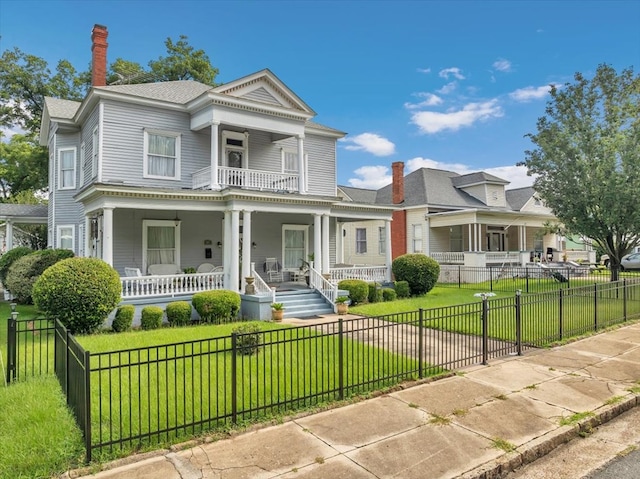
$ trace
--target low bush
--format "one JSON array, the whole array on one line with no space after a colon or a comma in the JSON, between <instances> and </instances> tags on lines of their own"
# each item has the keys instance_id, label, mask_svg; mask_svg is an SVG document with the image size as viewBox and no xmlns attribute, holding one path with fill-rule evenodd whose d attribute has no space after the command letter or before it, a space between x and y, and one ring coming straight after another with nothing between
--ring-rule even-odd
<instances>
[{"instance_id":1,"label":"low bush","mask_svg":"<svg viewBox=\"0 0 640 479\"><path fill-rule=\"evenodd\" d=\"M141 314L141 326L143 330L151 330L160 328L162 324L163 315L164 313L161 307L157 306L147 306L142 309Z\"/></svg>"},{"instance_id":2,"label":"low bush","mask_svg":"<svg viewBox=\"0 0 640 479\"><path fill-rule=\"evenodd\" d=\"M394 285L396 293L398 298L406 298L410 297L410 292L409 285L407 281L395 281Z\"/></svg>"},{"instance_id":3,"label":"low bush","mask_svg":"<svg viewBox=\"0 0 640 479\"><path fill-rule=\"evenodd\" d=\"M108 264L101 260L96 258L74 257L60 261L47 269L36 282L33 288L33 300L37 308L49 318L57 318L67 327L72 334L95 332L115 308L121 299L121 282L117 271Z\"/></svg>"},{"instance_id":4,"label":"low bush","mask_svg":"<svg viewBox=\"0 0 640 479\"><path fill-rule=\"evenodd\" d=\"M114 318L112 322L112 328L114 332L119 332L128 331L132 325L135 312L135 306L131 305L120 305L117 310Z\"/></svg>"},{"instance_id":5,"label":"low bush","mask_svg":"<svg viewBox=\"0 0 640 479\"><path fill-rule=\"evenodd\" d=\"M226 290L215 290L211 291L207 291L194 294L192 301L193 306L198 313L202 321L206 323L221 323L234 321L237 317L241 303L241 299L239 294L235 292Z\"/></svg>"},{"instance_id":6,"label":"low bush","mask_svg":"<svg viewBox=\"0 0 640 479\"><path fill-rule=\"evenodd\" d=\"M237 335L236 338L236 350L238 355L253 355L259 351L260 341L260 329L258 325L254 323L248 323L239 326L233 329L232 333Z\"/></svg>"},{"instance_id":7,"label":"low bush","mask_svg":"<svg viewBox=\"0 0 640 479\"><path fill-rule=\"evenodd\" d=\"M6 277L10 267L16 260L20 258L33 252L32 248L24 247L16 247L4 253L0 258L0 281L6 288Z\"/></svg>"},{"instance_id":8,"label":"low bush","mask_svg":"<svg viewBox=\"0 0 640 479\"><path fill-rule=\"evenodd\" d=\"M32 297L32 288L36 281L47 268L60 261L74 256L73 251L64 249L47 249L32 252L17 259L11 266L7 274L6 281L7 287L15 297L18 302L24 304L30 304L33 302Z\"/></svg>"},{"instance_id":9,"label":"low bush","mask_svg":"<svg viewBox=\"0 0 640 479\"><path fill-rule=\"evenodd\" d=\"M371 303L382 302L382 289L378 283L373 282L368 284L368 302Z\"/></svg>"},{"instance_id":10,"label":"low bush","mask_svg":"<svg viewBox=\"0 0 640 479\"><path fill-rule=\"evenodd\" d=\"M349 291L349 297L351 301L351 306L361 303L365 303L368 297L369 287L366 281L362 280L352 279L343 280L338 283L338 289L343 290Z\"/></svg>"},{"instance_id":11,"label":"low bush","mask_svg":"<svg viewBox=\"0 0 640 479\"><path fill-rule=\"evenodd\" d=\"M165 310L168 322L172 326L183 326L191 323L191 319L192 307L190 303L186 301L176 301L168 304Z\"/></svg>"},{"instance_id":12,"label":"low bush","mask_svg":"<svg viewBox=\"0 0 640 479\"><path fill-rule=\"evenodd\" d=\"M387 302L388 301L393 301L397 299L397 295L396 291L392 288L383 288L381 292L382 294L383 301Z\"/></svg>"},{"instance_id":13,"label":"low bush","mask_svg":"<svg viewBox=\"0 0 640 479\"><path fill-rule=\"evenodd\" d=\"M440 265L434 259L422 254L417 254L413 253L400 256L393 260L392 269L395 278L399 281L408 281L411 296L418 296L423 295L430 291L435 285L438 279L440 271Z\"/></svg>"}]
</instances>

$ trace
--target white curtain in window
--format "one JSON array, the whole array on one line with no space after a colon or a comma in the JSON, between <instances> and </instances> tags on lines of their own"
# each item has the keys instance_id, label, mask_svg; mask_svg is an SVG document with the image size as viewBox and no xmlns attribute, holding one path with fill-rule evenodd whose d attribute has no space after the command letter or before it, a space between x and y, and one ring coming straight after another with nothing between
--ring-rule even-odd
<instances>
[{"instance_id":1,"label":"white curtain in window","mask_svg":"<svg viewBox=\"0 0 640 479\"><path fill-rule=\"evenodd\" d=\"M60 228L60 249L73 249L73 228Z\"/></svg>"},{"instance_id":2,"label":"white curtain in window","mask_svg":"<svg viewBox=\"0 0 640 479\"><path fill-rule=\"evenodd\" d=\"M301 260L305 259L304 230L285 230L284 233L285 246L284 269L293 269L301 267Z\"/></svg>"},{"instance_id":3,"label":"white curtain in window","mask_svg":"<svg viewBox=\"0 0 640 479\"><path fill-rule=\"evenodd\" d=\"M147 259L148 265L159 264L176 264L175 237L175 227L171 226L149 226L147 234Z\"/></svg>"},{"instance_id":4,"label":"white curtain in window","mask_svg":"<svg viewBox=\"0 0 640 479\"><path fill-rule=\"evenodd\" d=\"M73 151L69 150L70 151L61 151L61 163L62 185L64 187L69 187L74 185L75 160Z\"/></svg>"},{"instance_id":5,"label":"white curtain in window","mask_svg":"<svg viewBox=\"0 0 640 479\"><path fill-rule=\"evenodd\" d=\"M155 176L175 177L176 145L176 138L150 134L149 137L148 154L148 174Z\"/></svg>"},{"instance_id":6,"label":"white curtain in window","mask_svg":"<svg viewBox=\"0 0 640 479\"><path fill-rule=\"evenodd\" d=\"M356 228L356 254L363 254L367 253L366 229L362 228Z\"/></svg>"}]
</instances>

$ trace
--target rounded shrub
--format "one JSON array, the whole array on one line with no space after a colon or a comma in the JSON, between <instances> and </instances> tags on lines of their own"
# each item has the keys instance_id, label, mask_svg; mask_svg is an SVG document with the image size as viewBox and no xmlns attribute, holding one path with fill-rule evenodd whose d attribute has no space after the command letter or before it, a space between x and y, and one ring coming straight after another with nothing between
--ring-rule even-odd
<instances>
[{"instance_id":1,"label":"rounded shrub","mask_svg":"<svg viewBox=\"0 0 640 479\"><path fill-rule=\"evenodd\" d=\"M260 327L255 323L245 323L233 329L232 333L236 334L236 353L239 355L251 355L256 353L259 351L260 341Z\"/></svg>"},{"instance_id":2,"label":"rounded shrub","mask_svg":"<svg viewBox=\"0 0 640 479\"><path fill-rule=\"evenodd\" d=\"M406 298L410 297L410 293L409 284L407 281L395 281L394 284L395 290L398 298Z\"/></svg>"},{"instance_id":3,"label":"rounded shrub","mask_svg":"<svg viewBox=\"0 0 640 479\"><path fill-rule=\"evenodd\" d=\"M135 306L129 304L119 306L117 310L113 321L112 322L112 328L114 332L122 332L131 329L135 312Z\"/></svg>"},{"instance_id":4,"label":"rounded shrub","mask_svg":"<svg viewBox=\"0 0 640 479\"><path fill-rule=\"evenodd\" d=\"M417 254L413 253L400 256L393 260L392 267L392 271L397 281L408 281L411 296L419 296L427 293L434 287L438 279L440 270L440 265L433 259L423 254Z\"/></svg>"},{"instance_id":5,"label":"rounded shrub","mask_svg":"<svg viewBox=\"0 0 640 479\"><path fill-rule=\"evenodd\" d=\"M168 321L171 326L183 326L191 323L191 319L192 307L187 301L175 301L168 304L165 311Z\"/></svg>"},{"instance_id":6,"label":"rounded shrub","mask_svg":"<svg viewBox=\"0 0 640 479\"><path fill-rule=\"evenodd\" d=\"M240 309L241 301L240 295L236 292L225 290L213 290L193 294L192 303L204 323L217 323L230 322L236 319Z\"/></svg>"},{"instance_id":7,"label":"rounded shrub","mask_svg":"<svg viewBox=\"0 0 640 479\"><path fill-rule=\"evenodd\" d=\"M65 325L72 334L85 333L91 333L97 330L117 305L121 298L121 282L117 271L102 260L95 258L74 257L63 260L48 268L36 282L33 288L33 300L37 308L49 318L57 318Z\"/></svg>"},{"instance_id":8,"label":"rounded shrub","mask_svg":"<svg viewBox=\"0 0 640 479\"><path fill-rule=\"evenodd\" d=\"M0 281L6 288L6 278L10 267L17 259L21 257L29 254L33 252L32 248L24 247L16 247L4 253L0 258Z\"/></svg>"},{"instance_id":9,"label":"rounded shrub","mask_svg":"<svg viewBox=\"0 0 640 479\"><path fill-rule=\"evenodd\" d=\"M392 288L383 288L381 292L382 292L383 301L387 302L388 301L393 301L397 299L397 295L396 291Z\"/></svg>"},{"instance_id":10,"label":"rounded shrub","mask_svg":"<svg viewBox=\"0 0 640 479\"><path fill-rule=\"evenodd\" d=\"M368 300L369 287L366 281L362 280L352 279L346 279L348 280L343 280L338 283L338 289L343 290L349 291L349 297L351 301L351 306L359 303L364 303Z\"/></svg>"},{"instance_id":11,"label":"rounded shrub","mask_svg":"<svg viewBox=\"0 0 640 479\"><path fill-rule=\"evenodd\" d=\"M157 306L147 306L142 309L141 314L141 326L143 330L151 330L161 328L164 312L161 307Z\"/></svg>"},{"instance_id":12,"label":"rounded shrub","mask_svg":"<svg viewBox=\"0 0 640 479\"><path fill-rule=\"evenodd\" d=\"M371 303L381 302L383 298L382 297L382 289L378 283L373 282L368 284L368 302Z\"/></svg>"},{"instance_id":13,"label":"rounded shrub","mask_svg":"<svg viewBox=\"0 0 640 479\"><path fill-rule=\"evenodd\" d=\"M72 251L64 249L49 249L43 250L35 251L19 258L13 263L9 269L6 280L7 288L14 296L19 303L28 304L32 304L32 290L33 286L42 273L48 268L54 264L64 259L70 258L75 255Z\"/></svg>"}]
</instances>

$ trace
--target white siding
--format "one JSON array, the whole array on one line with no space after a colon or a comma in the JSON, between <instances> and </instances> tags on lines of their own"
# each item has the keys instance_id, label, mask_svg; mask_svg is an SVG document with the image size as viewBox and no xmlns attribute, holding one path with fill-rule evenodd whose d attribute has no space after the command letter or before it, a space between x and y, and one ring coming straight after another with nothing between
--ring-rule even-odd
<instances>
[{"instance_id":1,"label":"white siding","mask_svg":"<svg viewBox=\"0 0 640 479\"><path fill-rule=\"evenodd\" d=\"M342 224L346 235L343 237L344 259L344 263L350 264L369 265L385 265L385 255L379 253L378 237L378 227L385 227L385 221L379 221L371 220L369 221L350 222ZM356 253L356 229L362 228L366 229L367 251L364 255Z\"/></svg>"},{"instance_id":2,"label":"white siding","mask_svg":"<svg viewBox=\"0 0 640 479\"><path fill-rule=\"evenodd\" d=\"M60 160L58 153L60 149L69 148L76 148L77 153L76 160L77 165L80 149L80 133L74 133L72 134L57 134L55 147L53 155L54 163L52 170L54 180L52 186L50 193L50 204L52 201L52 196L55 210L55 223L51 222L49 226L52 236L50 246L54 246L58 243L57 230L59 225L75 225L74 232L75 232L74 243L76 251L79 243L78 232L78 225L83 223L83 207L75 202L73 196L77 193L78 189L71 189L59 190L58 186L60 179L57 177L58 173L58 163ZM76 168L76 188L78 184L79 168Z\"/></svg>"}]
</instances>

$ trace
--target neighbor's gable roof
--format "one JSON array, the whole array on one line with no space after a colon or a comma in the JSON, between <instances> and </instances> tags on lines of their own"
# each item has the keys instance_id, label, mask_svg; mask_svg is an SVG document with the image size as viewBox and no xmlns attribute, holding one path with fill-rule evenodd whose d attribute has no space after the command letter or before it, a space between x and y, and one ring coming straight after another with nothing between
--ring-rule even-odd
<instances>
[{"instance_id":1,"label":"neighbor's gable roof","mask_svg":"<svg viewBox=\"0 0 640 479\"><path fill-rule=\"evenodd\" d=\"M376 199L377 191L368 189L352 187L348 186L338 186L338 189L342 191L346 195L348 200L357 203L376 204Z\"/></svg>"},{"instance_id":2,"label":"neighbor's gable roof","mask_svg":"<svg viewBox=\"0 0 640 479\"><path fill-rule=\"evenodd\" d=\"M48 205L15 204L0 203L0 220L8 220L6 219L18 220L22 218L36 219L41 218L47 218L48 212Z\"/></svg>"},{"instance_id":3,"label":"neighbor's gable roof","mask_svg":"<svg viewBox=\"0 0 640 479\"><path fill-rule=\"evenodd\" d=\"M459 187L469 186L486 183L499 184L507 185L510 182L503 179L487 173L482 171L479 172L476 172L457 176L451 180L454 186Z\"/></svg>"},{"instance_id":4,"label":"neighbor's gable roof","mask_svg":"<svg viewBox=\"0 0 640 479\"><path fill-rule=\"evenodd\" d=\"M107 91L124 95L184 105L208 91L212 90L211 86L192 80L183 80L179 81L170 81L162 82L94 87L96 90Z\"/></svg>"}]
</instances>

